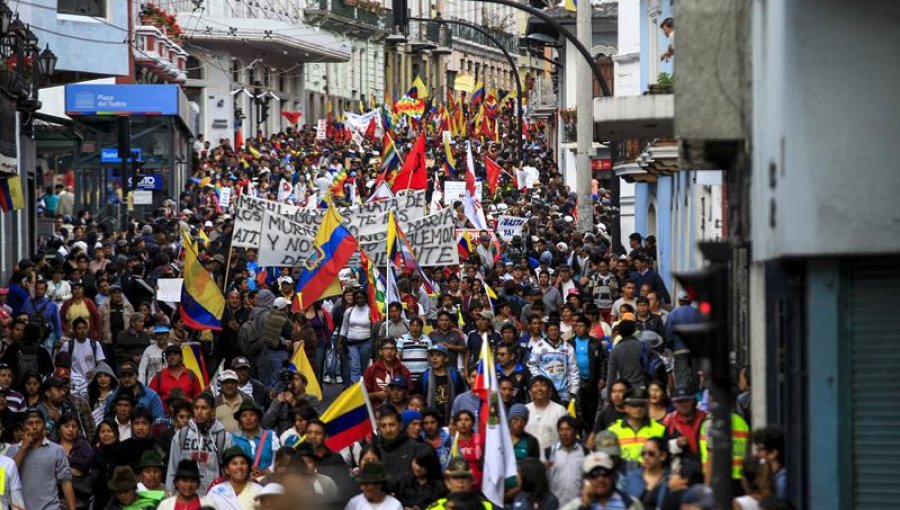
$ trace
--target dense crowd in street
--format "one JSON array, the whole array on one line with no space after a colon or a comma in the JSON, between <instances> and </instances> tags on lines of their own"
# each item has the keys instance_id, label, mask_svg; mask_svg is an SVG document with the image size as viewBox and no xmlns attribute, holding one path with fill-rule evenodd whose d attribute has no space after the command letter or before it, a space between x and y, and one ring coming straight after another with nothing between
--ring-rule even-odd
<instances>
[{"instance_id":1,"label":"dense crowd in street","mask_svg":"<svg viewBox=\"0 0 900 510\"><path fill-rule=\"evenodd\" d=\"M246 510L296 507L395 510L508 508L512 510L712 508L709 430L711 402L702 364L674 330L702 319L689 294L670 290L656 271L657 251L653 237L632 233L626 251L614 251L608 231L614 212L602 187L594 195L592 231L578 231L575 195L567 188L539 129L529 133L521 163L510 138L472 138L476 174L483 179L482 156L489 156L505 169L495 194L484 193L483 207L489 221L502 214L528 218L523 232L506 241L483 229L456 266L427 267L428 291L419 273L403 274L396 283L402 299L388 303L384 320L373 323L366 275L353 266L341 277L342 293L297 309L299 268L261 267L256 250L231 247L236 199L242 194L309 207L330 199L349 205L365 202L376 189L382 162L381 140L338 136L322 141L311 127L251 138L237 149L227 140L197 142L192 179L179 196L119 229L65 203L52 188L41 200L43 214L55 220L53 233L32 257L18 261L0 292L0 433L0 509L193 509ZM784 433L775 427L751 430L749 369L735 366L732 474L736 509L785 509L786 476ZM507 483L503 501L489 501L480 494L485 456L481 398L473 391L483 344L490 345L518 473ZM158 281L181 276L183 233L197 243L201 261L226 298L219 331L196 331L183 317L177 304L158 300ZM312 378L331 396L361 380L371 405L374 433L337 452L327 448L329 425L322 417L334 397L321 401L308 391ZM416 128L428 131L429 207L453 207L457 229L474 229L461 204L431 200L447 181L463 178L444 171L445 147L426 119ZM416 127L393 127L399 152L412 150ZM311 362L312 374L287 361L301 348ZM467 161L464 145L451 146L458 162ZM194 360L185 360L185 346L196 346ZM192 368L198 361L209 380ZM535 176L523 184L515 175Z\"/></svg>"}]
</instances>

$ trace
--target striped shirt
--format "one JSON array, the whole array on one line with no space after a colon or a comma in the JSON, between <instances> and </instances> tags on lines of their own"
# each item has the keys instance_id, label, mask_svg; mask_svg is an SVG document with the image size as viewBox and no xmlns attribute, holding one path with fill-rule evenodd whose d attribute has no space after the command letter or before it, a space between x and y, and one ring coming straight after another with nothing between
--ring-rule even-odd
<instances>
[{"instance_id":1,"label":"striped shirt","mask_svg":"<svg viewBox=\"0 0 900 510\"><path fill-rule=\"evenodd\" d=\"M433 345L428 336L423 334L416 340L411 337L410 333L407 333L401 337L397 343L397 347L403 365L407 367L413 379L413 382L418 382L421 375L429 366L428 349Z\"/></svg>"}]
</instances>

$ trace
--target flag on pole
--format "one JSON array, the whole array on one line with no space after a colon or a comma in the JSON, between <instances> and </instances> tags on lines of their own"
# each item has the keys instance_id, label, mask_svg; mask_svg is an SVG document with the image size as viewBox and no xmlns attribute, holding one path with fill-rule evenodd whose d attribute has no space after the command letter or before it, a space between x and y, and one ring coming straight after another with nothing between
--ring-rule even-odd
<instances>
[{"instance_id":1,"label":"flag on pole","mask_svg":"<svg viewBox=\"0 0 900 510\"><path fill-rule=\"evenodd\" d=\"M381 276L377 268L368 257L364 251L360 250L360 258L361 264L366 275L368 304L370 308L370 318L373 325L382 320L386 311L386 291L384 283L381 280Z\"/></svg>"},{"instance_id":2,"label":"flag on pole","mask_svg":"<svg viewBox=\"0 0 900 510\"><path fill-rule=\"evenodd\" d=\"M466 184L466 190L463 202L465 214L474 227L480 230L487 230L488 228L482 207L480 197L476 196L474 164L471 148L471 143L467 141L467 169L465 178Z\"/></svg>"},{"instance_id":3,"label":"flag on pole","mask_svg":"<svg viewBox=\"0 0 900 510\"><path fill-rule=\"evenodd\" d=\"M304 346L300 345L292 355L290 368L303 375L307 381L306 389L308 394L315 396L321 403L323 400L323 393L314 371L305 352Z\"/></svg>"},{"instance_id":4,"label":"flag on pole","mask_svg":"<svg viewBox=\"0 0 900 510\"><path fill-rule=\"evenodd\" d=\"M488 186L489 192L492 196L496 191L499 181L500 175L503 171L502 167L492 159L489 157L485 156L484 159L486 175L486 179Z\"/></svg>"},{"instance_id":5,"label":"flag on pole","mask_svg":"<svg viewBox=\"0 0 900 510\"><path fill-rule=\"evenodd\" d=\"M339 295L341 291L340 283L338 277L340 270L344 268L358 248L358 243L347 228L343 225L341 216L329 199L328 208L317 231L313 248L311 253L303 265L297 284L297 292L301 309L305 309L319 299L334 295Z\"/></svg>"},{"instance_id":6,"label":"flag on pole","mask_svg":"<svg viewBox=\"0 0 900 510\"><path fill-rule=\"evenodd\" d=\"M442 139L445 156L443 167L444 166L444 174L451 177L456 177L456 161L452 151L451 143L452 139L451 132L443 131L442 135Z\"/></svg>"},{"instance_id":7,"label":"flag on pole","mask_svg":"<svg viewBox=\"0 0 900 510\"><path fill-rule=\"evenodd\" d=\"M201 387L205 389L209 384L209 378L205 361L199 342L185 342L181 344L182 356L184 367L194 374L201 383Z\"/></svg>"},{"instance_id":8,"label":"flag on pole","mask_svg":"<svg viewBox=\"0 0 900 510\"><path fill-rule=\"evenodd\" d=\"M411 245L403 232L399 226L393 211L390 211L388 215L387 238L387 255L389 261L398 267L414 272L419 275L423 286L427 294L431 295L435 293L434 289L434 285L429 277L417 262Z\"/></svg>"},{"instance_id":9,"label":"flag on pole","mask_svg":"<svg viewBox=\"0 0 900 510\"><path fill-rule=\"evenodd\" d=\"M423 190L427 188L427 173L425 161L426 149L425 135L424 132L419 134L413 148L407 156L400 171L396 175L392 184L392 191L396 192L407 189L418 190Z\"/></svg>"},{"instance_id":10,"label":"flag on pole","mask_svg":"<svg viewBox=\"0 0 900 510\"><path fill-rule=\"evenodd\" d=\"M369 398L364 386L364 382L360 380L342 392L321 416L320 418L326 425L327 438L324 445L332 451L337 452L372 434L375 429L374 416Z\"/></svg>"},{"instance_id":11,"label":"flag on pole","mask_svg":"<svg viewBox=\"0 0 900 510\"><path fill-rule=\"evenodd\" d=\"M183 231L182 244L184 255L183 283L179 311L180 315L189 328L196 330L221 330L221 318L225 305L224 296L210 274L199 261L194 245L187 233Z\"/></svg>"},{"instance_id":12,"label":"flag on pole","mask_svg":"<svg viewBox=\"0 0 900 510\"><path fill-rule=\"evenodd\" d=\"M373 192L371 196L367 199L366 203L374 203L386 200L389 200L395 197L395 194L391 191L389 183L383 180L380 180L376 188Z\"/></svg>"},{"instance_id":13,"label":"flag on pole","mask_svg":"<svg viewBox=\"0 0 900 510\"><path fill-rule=\"evenodd\" d=\"M506 485L516 479L517 471L515 455L503 404L500 399L496 368L489 341L482 342L475 382L471 391L483 401L480 416L480 429L484 442L484 459L482 483L482 492L485 498L496 505L502 505Z\"/></svg>"},{"instance_id":14,"label":"flag on pole","mask_svg":"<svg viewBox=\"0 0 900 510\"><path fill-rule=\"evenodd\" d=\"M424 83L420 76L417 75L414 79L409 90L405 96L416 99L423 99L429 97L429 91L427 87Z\"/></svg>"},{"instance_id":15,"label":"flag on pole","mask_svg":"<svg viewBox=\"0 0 900 510\"><path fill-rule=\"evenodd\" d=\"M18 176L14 176L0 179L0 211L7 212L24 208L25 204L21 178Z\"/></svg>"}]
</instances>

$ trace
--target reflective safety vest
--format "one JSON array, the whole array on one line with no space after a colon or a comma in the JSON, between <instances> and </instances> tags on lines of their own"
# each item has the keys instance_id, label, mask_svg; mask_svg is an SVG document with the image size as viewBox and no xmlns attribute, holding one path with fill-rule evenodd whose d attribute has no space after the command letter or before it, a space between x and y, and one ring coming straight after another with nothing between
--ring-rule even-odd
<instances>
[{"instance_id":1,"label":"reflective safety vest","mask_svg":"<svg viewBox=\"0 0 900 510\"><path fill-rule=\"evenodd\" d=\"M643 446L649 438L654 437L664 438L665 434L665 427L657 421L650 419L638 429L634 429L627 423L627 419L623 418L618 420L607 428L608 431L612 432L617 436L624 460L641 463L641 453Z\"/></svg>"},{"instance_id":2,"label":"reflective safety vest","mask_svg":"<svg viewBox=\"0 0 900 510\"><path fill-rule=\"evenodd\" d=\"M735 413L731 413L732 457L732 478L736 480L742 480L742 475L743 463L746 457L750 433L749 426L743 418ZM712 418L710 414L701 427L699 444L701 460L705 472L709 473L711 468L711 458L708 454L708 438L707 434L710 421Z\"/></svg>"},{"instance_id":3,"label":"reflective safety vest","mask_svg":"<svg viewBox=\"0 0 900 510\"><path fill-rule=\"evenodd\" d=\"M446 498L441 498L436 501L429 506L428 506L426 510L446 510L446 505L448 498L444 497ZM483 498L481 502L482 504L483 510L495 510L495 506L489 501Z\"/></svg>"}]
</instances>

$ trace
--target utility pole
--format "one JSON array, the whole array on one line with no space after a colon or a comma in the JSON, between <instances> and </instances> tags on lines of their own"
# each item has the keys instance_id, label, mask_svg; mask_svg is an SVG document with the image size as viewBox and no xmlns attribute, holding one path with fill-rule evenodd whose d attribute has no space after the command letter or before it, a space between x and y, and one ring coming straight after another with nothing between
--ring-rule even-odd
<instances>
[{"instance_id":1,"label":"utility pole","mask_svg":"<svg viewBox=\"0 0 900 510\"><path fill-rule=\"evenodd\" d=\"M593 149L593 76L590 63L583 59L576 59L576 127L577 137L575 166L578 220L577 227L580 232L592 232L594 227L591 186L592 173L591 168L591 156ZM592 48L592 3L586 0L577 1L576 24L576 35L579 42L586 48Z\"/></svg>"}]
</instances>

